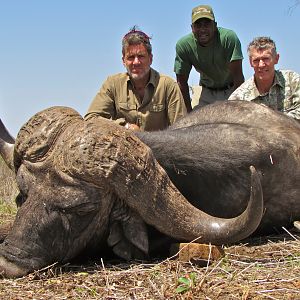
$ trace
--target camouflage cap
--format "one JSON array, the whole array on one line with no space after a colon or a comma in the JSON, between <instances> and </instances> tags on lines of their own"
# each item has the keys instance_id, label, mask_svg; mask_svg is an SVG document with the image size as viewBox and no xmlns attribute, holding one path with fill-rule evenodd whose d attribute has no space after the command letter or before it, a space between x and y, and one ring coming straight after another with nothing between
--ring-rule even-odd
<instances>
[{"instance_id":1,"label":"camouflage cap","mask_svg":"<svg viewBox=\"0 0 300 300\"><path fill-rule=\"evenodd\" d=\"M198 19L203 18L207 18L214 21L215 19L214 14L212 8L208 5L201 5L194 8L193 7L192 14L192 23L196 22Z\"/></svg>"}]
</instances>

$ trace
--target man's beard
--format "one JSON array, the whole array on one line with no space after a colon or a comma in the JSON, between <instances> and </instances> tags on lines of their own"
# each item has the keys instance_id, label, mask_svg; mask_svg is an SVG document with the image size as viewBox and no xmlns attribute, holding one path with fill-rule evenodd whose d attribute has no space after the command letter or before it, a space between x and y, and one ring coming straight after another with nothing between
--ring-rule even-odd
<instances>
[{"instance_id":1,"label":"man's beard","mask_svg":"<svg viewBox=\"0 0 300 300\"><path fill-rule=\"evenodd\" d=\"M129 69L130 68L126 68L127 70L127 72L131 79L132 78L134 80L139 80L143 79L147 77L150 71L150 67L146 69L141 73L135 74L137 73L131 73Z\"/></svg>"}]
</instances>

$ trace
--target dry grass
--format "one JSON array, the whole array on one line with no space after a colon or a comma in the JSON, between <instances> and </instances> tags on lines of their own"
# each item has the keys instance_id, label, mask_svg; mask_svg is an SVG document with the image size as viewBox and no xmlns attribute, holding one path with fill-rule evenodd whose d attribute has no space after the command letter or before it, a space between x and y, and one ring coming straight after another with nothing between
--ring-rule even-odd
<instances>
[{"instance_id":1,"label":"dry grass","mask_svg":"<svg viewBox=\"0 0 300 300\"><path fill-rule=\"evenodd\" d=\"M4 162L0 155L0 178L1 182L0 191L0 200L5 202L7 203L11 203L12 198L13 199L17 192L17 186L15 180L15 176L12 170L9 169Z\"/></svg>"},{"instance_id":2,"label":"dry grass","mask_svg":"<svg viewBox=\"0 0 300 300\"><path fill-rule=\"evenodd\" d=\"M6 279L0 279L0 299L122 299L259 299L300 299L300 233L292 230L281 235L249 240L247 243L225 247L225 257L218 261L208 263L204 268L194 264L180 262L174 258L150 263L134 262L130 264L112 263L100 260L83 264L54 265L19 279L10 280ZM2 206L15 207L10 200L14 197L17 191L12 177L1 171L0 178L3 188L0 192L0 199ZM14 217L15 209L6 211L2 209L0 213L0 222ZM176 291L179 286L183 287L181 292Z\"/></svg>"},{"instance_id":3,"label":"dry grass","mask_svg":"<svg viewBox=\"0 0 300 300\"><path fill-rule=\"evenodd\" d=\"M225 248L225 257L204 267L168 259L161 262L146 263L118 264L114 265L101 261L79 265L71 264L63 266L52 266L20 279L12 280L4 279L0 281L0 299L300 299L300 249L299 236L294 233L292 238L289 234L269 238L261 241L257 245L258 240L251 240L252 244L242 244ZM176 290L179 285L179 277L192 278L191 274L195 274L195 280L190 279L185 292L177 294Z\"/></svg>"},{"instance_id":4,"label":"dry grass","mask_svg":"<svg viewBox=\"0 0 300 300\"><path fill-rule=\"evenodd\" d=\"M0 224L7 221L12 220L16 211L16 206L13 200L16 196L18 192L17 184L16 184L15 180L15 176L13 172L7 167L0 156Z\"/></svg>"}]
</instances>

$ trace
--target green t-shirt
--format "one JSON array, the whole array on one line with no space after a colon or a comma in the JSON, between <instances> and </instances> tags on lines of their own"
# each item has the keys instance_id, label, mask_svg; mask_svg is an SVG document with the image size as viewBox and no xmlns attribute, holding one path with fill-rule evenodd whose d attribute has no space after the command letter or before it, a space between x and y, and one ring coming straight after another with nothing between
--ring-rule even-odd
<instances>
[{"instance_id":1,"label":"green t-shirt","mask_svg":"<svg viewBox=\"0 0 300 300\"><path fill-rule=\"evenodd\" d=\"M240 41L234 31L219 27L218 28L215 37L211 44L205 47L200 46L192 33L189 34L181 38L176 45L176 55L174 67L175 74L178 74L188 76L193 66L200 74L200 85L213 88L222 88L232 84L233 80L229 71L228 65L231 61L244 59L243 58Z\"/></svg>"}]
</instances>

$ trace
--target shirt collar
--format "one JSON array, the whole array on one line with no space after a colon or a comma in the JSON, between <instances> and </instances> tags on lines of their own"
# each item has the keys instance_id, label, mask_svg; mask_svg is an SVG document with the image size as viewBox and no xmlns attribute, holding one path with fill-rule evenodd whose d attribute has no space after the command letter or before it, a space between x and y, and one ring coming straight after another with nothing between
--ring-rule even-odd
<instances>
[{"instance_id":1,"label":"shirt collar","mask_svg":"<svg viewBox=\"0 0 300 300\"><path fill-rule=\"evenodd\" d=\"M156 72L151 68L150 69L150 78L149 83L150 83L154 86L156 86L158 81L158 77Z\"/></svg>"},{"instance_id":2,"label":"shirt collar","mask_svg":"<svg viewBox=\"0 0 300 300\"><path fill-rule=\"evenodd\" d=\"M284 88L284 83L281 79L282 76L280 76L280 72L277 70L275 70L275 75L274 82L272 86L277 85L278 85L283 88Z\"/></svg>"},{"instance_id":3,"label":"shirt collar","mask_svg":"<svg viewBox=\"0 0 300 300\"><path fill-rule=\"evenodd\" d=\"M250 91L249 99L253 100L254 99L258 97L259 95L260 97L260 94L255 83L254 76L253 74L252 77L250 79L250 87L249 91Z\"/></svg>"},{"instance_id":4,"label":"shirt collar","mask_svg":"<svg viewBox=\"0 0 300 300\"><path fill-rule=\"evenodd\" d=\"M254 76L254 74L251 78L251 83L252 87L250 95L251 99L254 99L260 96L261 96L259 92L255 83ZM270 91L275 85L279 85L280 87L284 87L284 83L280 80L279 72L280 71L276 70L275 71L274 81L269 91L270 93Z\"/></svg>"}]
</instances>

